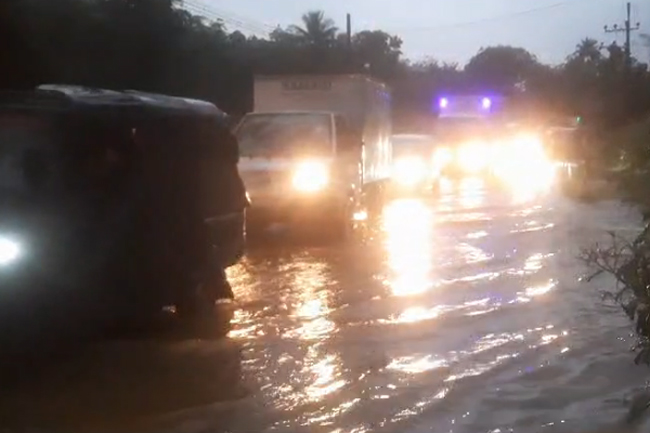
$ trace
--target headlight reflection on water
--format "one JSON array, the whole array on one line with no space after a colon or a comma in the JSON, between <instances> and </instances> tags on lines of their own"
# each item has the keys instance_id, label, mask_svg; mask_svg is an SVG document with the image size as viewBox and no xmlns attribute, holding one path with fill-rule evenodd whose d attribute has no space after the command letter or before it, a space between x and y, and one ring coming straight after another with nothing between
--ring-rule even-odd
<instances>
[{"instance_id":1,"label":"headlight reflection on water","mask_svg":"<svg viewBox=\"0 0 650 433\"><path fill-rule=\"evenodd\" d=\"M390 284L393 295L402 297L416 295L426 292L435 286L433 279L433 233L434 217L427 204L417 200L400 200L394 202L387 207L384 214L385 247L388 254L388 264L391 270Z\"/></svg>"}]
</instances>

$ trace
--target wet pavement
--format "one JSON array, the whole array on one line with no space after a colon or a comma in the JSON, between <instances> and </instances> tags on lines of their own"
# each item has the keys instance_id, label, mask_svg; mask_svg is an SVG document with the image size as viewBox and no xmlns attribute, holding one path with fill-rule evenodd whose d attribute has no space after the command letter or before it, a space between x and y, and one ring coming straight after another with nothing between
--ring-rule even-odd
<instances>
[{"instance_id":1,"label":"wet pavement","mask_svg":"<svg viewBox=\"0 0 650 433\"><path fill-rule=\"evenodd\" d=\"M640 221L636 212L613 200L581 205L552 188L537 190L522 188L492 189L474 179L445 189L439 197L397 199L387 203L380 222L346 245L308 245L279 241L253 247L245 260L229 272L237 298L230 335L225 341L125 342L103 345L82 359L70 360L54 374L40 377L19 393L3 397L0 406L17 418L54 428L57 422L88 432L102 423L141 416L145 419L127 429L186 433L315 432L348 433L382 432L576 432L613 424L625 414L627 401L649 376L644 368L634 366L630 352L629 324L619 309L602 303L598 290L612 283L605 278L589 286L577 280L586 271L576 257L581 248L605 237L605 230L635 230Z\"/></svg>"}]
</instances>

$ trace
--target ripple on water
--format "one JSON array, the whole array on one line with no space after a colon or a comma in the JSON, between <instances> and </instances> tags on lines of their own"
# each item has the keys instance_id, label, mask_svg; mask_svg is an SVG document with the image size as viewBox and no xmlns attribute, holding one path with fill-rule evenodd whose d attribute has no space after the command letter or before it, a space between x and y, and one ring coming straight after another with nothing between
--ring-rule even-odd
<instances>
[{"instance_id":1,"label":"ripple on water","mask_svg":"<svg viewBox=\"0 0 650 433\"><path fill-rule=\"evenodd\" d=\"M628 390L636 374L629 372L631 359L608 347L627 326L616 310L602 313L589 290L575 282L581 267L573 255L575 240L587 243L598 230L588 230L591 218L623 226L631 220L616 207L576 208L561 199L522 194L512 196L490 193L479 183L468 182L436 201L396 200L385 209L380 240L367 253L313 251L291 256L291 262L278 267L233 270L237 294L248 301L258 299L284 306L263 314L254 308L238 312L232 337L247 344L247 375L258 380L256 396L273 420L257 427L294 431L353 432L380 431L534 431L572 424L585 413L574 412L577 405L596 413L607 396ZM612 373L624 370L622 379Z\"/></svg>"}]
</instances>

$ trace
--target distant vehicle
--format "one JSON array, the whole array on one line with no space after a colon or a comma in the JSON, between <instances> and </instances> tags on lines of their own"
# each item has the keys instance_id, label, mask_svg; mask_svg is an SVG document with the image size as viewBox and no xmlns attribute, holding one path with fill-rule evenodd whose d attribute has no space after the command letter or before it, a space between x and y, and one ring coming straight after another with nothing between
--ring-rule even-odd
<instances>
[{"instance_id":1,"label":"distant vehicle","mask_svg":"<svg viewBox=\"0 0 650 433\"><path fill-rule=\"evenodd\" d=\"M16 323L43 330L62 322L74 323L79 333L111 325L152 324L169 306L183 329L187 325L201 335L222 335L224 328L214 310L216 300L233 296L223 270L237 262L244 252L245 191L237 172L237 145L225 124L225 114L209 102L131 91L122 92L66 85L45 85L28 92L0 92L0 282L0 330L16 327ZM201 323L208 325L202 328L192 328Z\"/></svg>"},{"instance_id":2,"label":"distant vehicle","mask_svg":"<svg viewBox=\"0 0 650 433\"><path fill-rule=\"evenodd\" d=\"M294 76L256 77L254 83L254 111L244 116L235 131L239 141L241 156L239 168L251 198L252 205L248 217L249 228L261 228L269 223L302 221L319 222L315 227L336 236L345 236L349 231L355 214L361 214L378 201L390 177L391 150L390 146L391 124L390 91L386 85L361 75L334 75L330 76Z\"/></svg>"},{"instance_id":3,"label":"distant vehicle","mask_svg":"<svg viewBox=\"0 0 650 433\"><path fill-rule=\"evenodd\" d=\"M436 122L433 134L438 145L435 152L434 159L437 169L445 176L453 178L467 176L485 175L490 173L491 169L490 163L496 148L494 142L500 138L500 126L484 117L472 117L468 116L456 117L440 117Z\"/></svg>"},{"instance_id":4,"label":"distant vehicle","mask_svg":"<svg viewBox=\"0 0 650 433\"><path fill-rule=\"evenodd\" d=\"M440 174L433 158L435 145L435 140L433 136L422 134L398 134L392 136L393 162L393 170L392 175L393 189L395 193L416 192L424 192L430 190L435 183Z\"/></svg>"},{"instance_id":5,"label":"distant vehicle","mask_svg":"<svg viewBox=\"0 0 650 433\"><path fill-rule=\"evenodd\" d=\"M475 95L459 95L440 98L438 102L438 117L433 128L433 134L437 145L434 155L434 162L444 177L456 178L468 176L501 177L506 173L510 176L516 173L523 178L527 176L524 167L546 173L547 162L542 138L538 133L526 130L514 123L508 123L504 115L496 109L504 103L500 98Z\"/></svg>"}]
</instances>

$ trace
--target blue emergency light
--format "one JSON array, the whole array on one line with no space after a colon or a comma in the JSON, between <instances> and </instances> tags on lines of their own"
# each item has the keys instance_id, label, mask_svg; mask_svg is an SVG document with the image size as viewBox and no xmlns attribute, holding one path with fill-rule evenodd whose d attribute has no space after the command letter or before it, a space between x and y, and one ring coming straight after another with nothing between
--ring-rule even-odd
<instances>
[{"instance_id":1,"label":"blue emergency light","mask_svg":"<svg viewBox=\"0 0 650 433\"><path fill-rule=\"evenodd\" d=\"M489 111L493 106L493 102L491 98L487 97L469 97L474 101L472 102L468 101L468 97L464 96L460 96L455 98L454 99L454 104L450 103L450 98L444 97L439 98L438 103L438 108L442 111L450 109L457 109L468 110L472 106L480 110L485 111Z\"/></svg>"}]
</instances>

